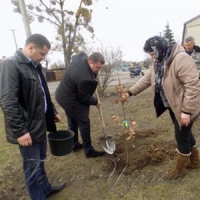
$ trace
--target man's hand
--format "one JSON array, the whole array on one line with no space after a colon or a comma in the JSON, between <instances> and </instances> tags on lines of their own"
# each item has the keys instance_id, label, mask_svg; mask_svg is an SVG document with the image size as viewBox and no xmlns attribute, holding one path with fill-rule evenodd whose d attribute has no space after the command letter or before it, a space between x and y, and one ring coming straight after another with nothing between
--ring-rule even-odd
<instances>
[{"instance_id":1,"label":"man's hand","mask_svg":"<svg viewBox=\"0 0 200 200\"><path fill-rule=\"evenodd\" d=\"M61 117L58 113L54 118L55 123L56 122L60 122L61 121Z\"/></svg>"},{"instance_id":2,"label":"man's hand","mask_svg":"<svg viewBox=\"0 0 200 200\"><path fill-rule=\"evenodd\" d=\"M190 114L181 113L181 124L184 126L188 126L190 123L191 118Z\"/></svg>"},{"instance_id":3,"label":"man's hand","mask_svg":"<svg viewBox=\"0 0 200 200\"><path fill-rule=\"evenodd\" d=\"M96 106L97 106L98 109L100 107L101 103L99 100Z\"/></svg>"},{"instance_id":4,"label":"man's hand","mask_svg":"<svg viewBox=\"0 0 200 200\"><path fill-rule=\"evenodd\" d=\"M19 144L19 145L24 146L31 146L32 144L32 140L29 132L27 133L22 136L18 138L17 139L17 140Z\"/></svg>"}]
</instances>

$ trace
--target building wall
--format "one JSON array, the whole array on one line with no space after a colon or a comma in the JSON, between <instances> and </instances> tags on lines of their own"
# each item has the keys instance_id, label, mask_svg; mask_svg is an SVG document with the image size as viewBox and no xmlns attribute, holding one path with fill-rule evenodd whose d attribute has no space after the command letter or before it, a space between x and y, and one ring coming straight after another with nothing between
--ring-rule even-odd
<instances>
[{"instance_id":1,"label":"building wall","mask_svg":"<svg viewBox=\"0 0 200 200\"><path fill-rule=\"evenodd\" d=\"M195 44L199 46L200 46L200 16L196 18L195 19L185 23L185 27L184 38L183 42L184 41L186 37L191 36L193 36L195 39Z\"/></svg>"}]
</instances>

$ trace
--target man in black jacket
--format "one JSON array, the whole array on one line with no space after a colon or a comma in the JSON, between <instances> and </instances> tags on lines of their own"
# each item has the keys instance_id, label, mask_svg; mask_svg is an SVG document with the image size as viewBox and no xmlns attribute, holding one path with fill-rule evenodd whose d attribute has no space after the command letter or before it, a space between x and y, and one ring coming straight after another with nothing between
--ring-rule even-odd
<instances>
[{"instance_id":1,"label":"man in black jacket","mask_svg":"<svg viewBox=\"0 0 200 200\"><path fill-rule=\"evenodd\" d=\"M74 140L74 146L73 150L76 151L81 150L79 149L84 148L85 154L87 158L100 156L104 155L104 152L94 150L94 149L91 143L89 111L90 105L94 105L99 106L100 104L96 98L92 96L96 89L98 83L96 79L99 71L102 67L105 61L103 56L99 53L95 52L88 57L85 53L81 53L77 55L72 57L72 62L71 62L56 91L56 100L65 111L68 121L68 125L70 129L75 133ZM78 127L82 138L83 144L79 143L78 138Z\"/></svg>"},{"instance_id":2,"label":"man in black jacket","mask_svg":"<svg viewBox=\"0 0 200 200\"><path fill-rule=\"evenodd\" d=\"M49 183L45 173L44 162L46 155L46 149L47 145L46 138L46 131L56 131L55 119L59 120L60 118L51 101L49 92L42 70L41 61L45 59L46 55L51 47L50 43L44 35L34 34L27 38L24 48L17 50L14 56L4 59L0 64L0 103L4 114L6 134L8 142L19 145L20 152L23 159L23 167L27 188L32 200L45 200L50 195L61 190L65 185L53 186Z\"/></svg>"}]
</instances>

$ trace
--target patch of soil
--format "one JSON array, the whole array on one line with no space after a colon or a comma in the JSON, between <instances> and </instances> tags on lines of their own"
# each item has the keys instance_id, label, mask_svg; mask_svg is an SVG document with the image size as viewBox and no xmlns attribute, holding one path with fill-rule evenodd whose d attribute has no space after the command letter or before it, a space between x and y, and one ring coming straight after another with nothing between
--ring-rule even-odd
<instances>
[{"instance_id":1,"label":"patch of soil","mask_svg":"<svg viewBox=\"0 0 200 200\"><path fill-rule=\"evenodd\" d=\"M139 98L134 98L134 104L131 98L125 105L124 109L127 119L132 118L136 122L135 131L135 136L129 140L127 140L128 136L121 127L117 126L112 120L112 116L115 115L122 119L124 119L123 110L120 104L114 104L116 97L115 95L112 95L107 98L102 99L102 109L106 124L106 131L112 135L116 145L116 150L114 155L105 155L111 159L115 162L109 162L105 163L103 167L103 171L111 172L115 167L115 173L119 174L123 172L123 174L129 175L136 171L144 170L143 169L148 166L153 166L160 165L164 162L170 160L174 160L176 156L176 143L174 138L174 134L173 125L169 116L167 112L157 119L154 113L154 109L151 98L149 100L149 91L142 93ZM96 131L98 126L100 131L101 127L100 118L95 118L95 116L98 116L98 112L96 108L92 108L91 111L93 125L92 130ZM96 134L100 134L101 131Z\"/></svg>"},{"instance_id":2,"label":"patch of soil","mask_svg":"<svg viewBox=\"0 0 200 200\"><path fill-rule=\"evenodd\" d=\"M150 130L146 132L140 132L136 137L131 139L127 141L125 135L121 136L121 138L120 139L116 141L116 150L114 156L116 170L116 173L121 173L126 167L126 169L123 173L129 175L127 174L131 174L134 171L143 169L147 166L152 166L160 164L167 160L171 160L175 159L176 153L175 149L176 145L174 141L165 142L161 141L157 141L151 144L145 144L145 139L152 135L156 137L157 133ZM115 166L111 165L109 166L105 166L105 170L106 170L110 171ZM142 145L134 145L136 144L140 144ZM142 141L143 145L141 144Z\"/></svg>"}]
</instances>

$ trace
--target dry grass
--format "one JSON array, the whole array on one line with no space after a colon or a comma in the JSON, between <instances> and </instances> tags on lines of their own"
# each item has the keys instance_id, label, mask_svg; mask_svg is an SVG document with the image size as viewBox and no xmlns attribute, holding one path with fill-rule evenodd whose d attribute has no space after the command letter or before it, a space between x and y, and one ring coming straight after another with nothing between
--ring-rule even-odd
<instances>
[{"instance_id":1,"label":"dry grass","mask_svg":"<svg viewBox=\"0 0 200 200\"><path fill-rule=\"evenodd\" d=\"M51 200L98 200L102 199L109 200L116 200L120 199L129 200L195 200L200 199L199 184L200 170L191 170L186 177L175 181L165 181L161 178L165 172L174 166L175 162L173 153L174 149L174 137L172 124L167 113L158 119L155 118L150 88L137 97L132 97L126 105L126 116L134 118L137 123L136 130L137 134L135 139L131 139L126 144L122 131L119 127L115 127L111 117L113 113L122 117L121 106L112 104L116 96L101 99L103 112L106 123L106 130L114 137L117 147L116 157L110 154L100 158L86 159L83 151L72 153L62 157L51 156L48 148L48 155L45 164L49 180L53 185L65 181L68 185L63 191L49 198ZM22 163L17 146L6 142L4 130L2 113L0 113L0 164L0 199L13 200L23 200L29 199L27 194L21 165ZM91 119L92 138L93 144L96 149L101 150L101 146L99 142L98 138L102 136L102 128L97 109L92 106L90 115ZM193 129L197 136L197 143L200 138L198 135L200 123L196 122ZM56 106L65 120L64 111L56 104ZM160 154L152 159L153 155L155 155L154 148L159 150ZM65 124L58 124L58 129L66 129ZM145 157L149 162L141 164ZM171 157L166 155L163 159L163 156L170 152ZM155 162L155 158L159 158L160 162ZM123 165L118 161L123 159ZM135 168L137 166L141 167Z\"/></svg>"}]
</instances>

